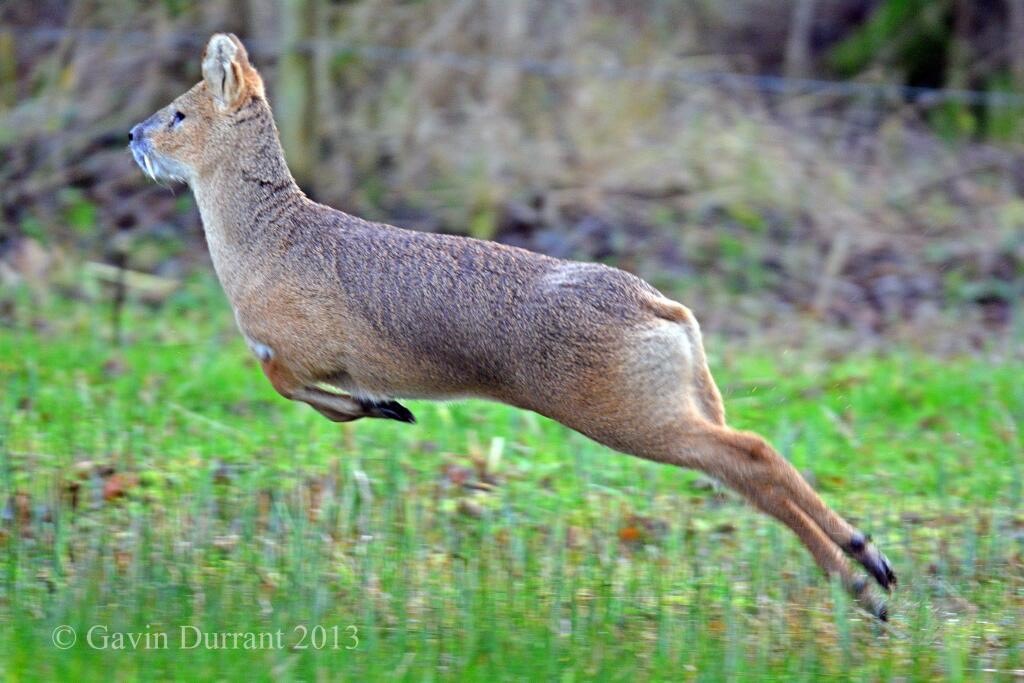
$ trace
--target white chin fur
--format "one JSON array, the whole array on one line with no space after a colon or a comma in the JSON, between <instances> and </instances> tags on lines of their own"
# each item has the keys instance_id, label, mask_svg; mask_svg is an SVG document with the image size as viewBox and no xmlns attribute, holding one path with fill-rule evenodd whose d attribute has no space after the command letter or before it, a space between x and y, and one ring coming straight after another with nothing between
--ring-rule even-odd
<instances>
[{"instance_id":1,"label":"white chin fur","mask_svg":"<svg viewBox=\"0 0 1024 683\"><path fill-rule=\"evenodd\" d=\"M176 164L164 162L157 156L151 153L134 148L132 148L132 154L136 162L140 167L152 180L157 181L165 180L183 182L187 182L185 175L180 169L174 168Z\"/></svg>"},{"instance_id":2,"label":"white chin fur","mask_svg":"<svg viewBox=\"0 0 1024 683\"><path fill-rule=\"evenodd\" d=\"M150 156L146 154L143 154L143 158L146 172L151 178L155 180L156 176L155 172Z\"/></svg>"}]
</instances>

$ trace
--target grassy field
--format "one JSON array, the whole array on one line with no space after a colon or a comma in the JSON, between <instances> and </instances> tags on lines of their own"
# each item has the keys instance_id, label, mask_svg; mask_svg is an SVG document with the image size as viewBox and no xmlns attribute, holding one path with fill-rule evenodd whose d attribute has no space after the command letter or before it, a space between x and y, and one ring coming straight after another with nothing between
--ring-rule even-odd
<instances>
[{"instance_id":1,"label":"grassy field","mask_svg":"<svg viewBox=\"0 0 1024 683\"><path fill-rule=\"evenodd\" d=\"M696 474L620 456L538 416L487 403L408 403L420 422L414 426L369 419L342 427L274 394L245 348L215 287L201 281L156 310L133 304L125 312L125 345L111 346L108 310L80 303L16 304L16 322L0 329L0 674L8 679L445 680L821 679L998 680L1024 676L1024 434L1024 362L992 352L942 360L899 350L834 359L812 349L784 352L710 339L711 359L734 425L762 432L813 480L828 502L874 536L901 576L888 626L872 621L823 578L792 534ZM260 643L228 636L193 647L197 632L267 632Z\"/></svg>"}]
</instances>

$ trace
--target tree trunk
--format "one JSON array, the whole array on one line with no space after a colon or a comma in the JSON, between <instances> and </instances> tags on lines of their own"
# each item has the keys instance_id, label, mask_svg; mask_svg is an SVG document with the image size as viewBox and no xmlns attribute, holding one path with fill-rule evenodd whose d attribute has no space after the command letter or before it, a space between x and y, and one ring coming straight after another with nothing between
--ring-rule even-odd
<instances>
[{"instance_id":1,"label":"tree trunk","mask_svg":"<svg viewBox=\"0 0 1024 683\"><path fill-rule=\"evenodd\" d=\"M300 183L308 188L315 175L317 129L312 50L308 40L316 35L315 20L318 0L289 0L280 4L281 20L280 30L281 56L277 71L275 106L280 133L288 164L293 174Z\"/></svg>"},{"instance_id":2,"label":"tree trunk","mask_svg":"<svg viewBox=\"0 0 1024 683\"><path fill-rule=\"evenodd\" d=\"M812 33L815 0L796 0L792 10L790 27L787 42L785 58L785 73L787 77L796 78L805 78L809 75L810 63L811 31Z\"/></svg>"},{"instance_id":3,"label":"tree trunk","mask_svg":"<svg viewBox=\"0 0 1024 683\"><path fill-rule=\"evenodd\" d=\"M14 32L5 27L0 29L0 110L13 107L17 99L17 68Z\"/></svg>"},{"instance_id":4,"label":"tree trunk","mask_svg":"<svg viewBox=\"0 0 1024 683\"><path fill-rule=\"evenodd\" d=\"M1024 0L1006 0L1009 20L1007 43L1010 53L1010 64L1016 90L1024 92Z\"/></svg>"},{"instance_id":5,"label":"tree trunk","mask_svg":"<svg viewBox=\"0 0 1024 683\"><path fill-rule=\"evenodd\" d=\"M969 87L969 81L971 57L971 31L973 20L973 0L956 0L954 4L954 21L952 42L945 86L949 88L956 89L964 89Z\"/></svg>"}]
</instances>

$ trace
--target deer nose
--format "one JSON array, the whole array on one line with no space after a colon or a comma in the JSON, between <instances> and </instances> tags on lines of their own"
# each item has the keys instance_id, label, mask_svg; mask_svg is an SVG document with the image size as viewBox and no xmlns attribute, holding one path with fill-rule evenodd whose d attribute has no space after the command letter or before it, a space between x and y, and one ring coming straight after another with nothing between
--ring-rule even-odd
<instances>
[{"instance_id":1,"label":"deer nose","mask_svg":"<svg viewBox=\"0 0 1024 683\"><path fill-rule=\"evenodd\" d=\"M142 124L135 124L130 131L128 136L129 142L141 140L142 138Z\"/></svg>"}]
</instances>

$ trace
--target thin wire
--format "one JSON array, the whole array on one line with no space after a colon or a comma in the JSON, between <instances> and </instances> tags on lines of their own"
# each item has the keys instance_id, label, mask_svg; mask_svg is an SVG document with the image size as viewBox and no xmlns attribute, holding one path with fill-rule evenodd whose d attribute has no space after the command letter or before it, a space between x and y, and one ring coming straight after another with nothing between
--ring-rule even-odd
<instances>
[{"instance_id":1,"label":"thin wire","mask_svg":"<svg viewBox=\"0 0 1024 683\"><path fill-rule=\"evenodd\" d=\"M984 91L961 89L943 89L904 85L747 74L724 71L706 71L646 66L633 67L611 64L577 64L562 60L517 59L486 55L469 55L447 51L430 51L411 48L312 38L294 43L294 49L301 51L328 51L334 55L355 54L374 61L409 64L430 63L465 72L511 68L522 73L551 79L590 78L650 83L679 83L788 96L813 95L913 102L925 106L950 103L999 108L1024 107L1024 94L1004 91ZM207 38L196 34L155 35L140 31L121 32L94 28L67 29L55 28L36 28L22 33L41 40L61 40L68 37L98 41L117 40L131 45L146 46L163 43L178 48L202 46ZM245 45L258 56L277 57L284 51L277 42L248 38Z\"/></svg>"}]
</instances>

